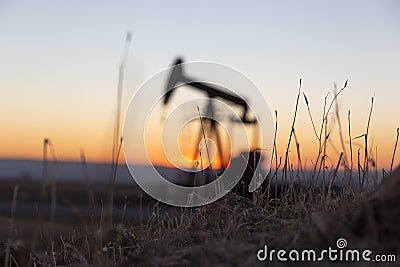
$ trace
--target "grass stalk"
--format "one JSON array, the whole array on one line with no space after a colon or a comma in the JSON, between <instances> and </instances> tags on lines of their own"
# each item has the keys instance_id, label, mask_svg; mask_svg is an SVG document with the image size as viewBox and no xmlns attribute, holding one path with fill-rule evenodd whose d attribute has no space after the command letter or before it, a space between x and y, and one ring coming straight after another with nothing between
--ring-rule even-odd
<instances>
[{"instance_id":1,"label":"grass stalk","mask_svg":"<svg viewBox=\"0 0 400 267\"><path fill-rule=\"evenodd\" d=\"M342 130L342 126L340 117L339 110L338 98L336 98L335 103L335 113L338 126L338 127L340 142L343 154L345 164L347 165L348 163L348 159L345 146L343 134ZM337 87L335 83L334 88L334 93L336 96L337 92Z\"/></svg>"},{"instance_id":2,"label":"grass stalk","mask_svg":"<svg viewBox=\"0 0 400 267\"><path fill-rule=\"evenodd\" d=\"M39 206L37 210L34 227L33 230L31 246L30 252L28 260L28 266L32 266L34 257L34 254L36 250L37 241L41 219L42 214L41 214L44 203L46 191L46 186L48 182L48 158L47 153L48 155L47 146L48 148L49 139L45 138L43 142L43 169L40 195Z\"/></svg>"},{"instance_id":3,"label":"grass stalk","mask_svg":"<svg viewBox=\"0 0 400 267\"><path fill-rule=\"evenodd\" d=\"M399 135L399 128L397 128L396 139L393 152L391 162L390 173L392 172L393 166L394 161L397 147L398 143Z\"/></svg>"},{"instance_id":4,"label":"grass stalk","mask_svg":"<svg viewBox=\"0 0 400 267\"><path fill-rule=\"evenodd\" d=\"M287 175L288 160L288 156L294 129L296 120L296 116L297 116L299 100L300 96L302 83L302 79L299 80L299 85L297 97L296 101L294 114L292 124L290 131L289 138L285 154L285 159L283 169L283 176L284 182L283 180L283 185L286 185Z\"/></svg>"},{"instance_id":5,"label":"grass stalk","mask_svg":"<svg viewBox=\"0 0 400 267\"><path fill-rule=\"evenodd\" d=\"M349 182L349 186L351 182L352 184L353 182L353 151L352 144L351 127L351 112L349 109L348 114L348 132L349 140L350 158L350 165Z\"/></svg>"},{"instance_id":6,"label":"grass stalk","mask_svg":"<svg viewBox=\"0 0 400 267\"><path fill-rule=\"evenodd\" d=\"M369 162L368 145L368 141L370 125L372 113L374 105L374 97L372 97L371 100L371 104L368 118L366 130L366 133L364 137L365 139L364 164L364 170L365 178L367 181L367 185L369 182L369 176L368 178L369 170Z\"/></svg>"},{"instance_id":7,"label":"grass stalk","mask_svg":"<svg viewBox=\"0 0 400 267\"><path fill-rule=\"evenodd\" d=\"M119 149L122 145L121 129L121 110L122 94L124 78L126 64L128 56L129 48L131 40L131 33L128 32L126 36L125 42L125 46L123 55L121 63L119 67L118 83L117 88L117 96L116 115L114 123L114 132L112 152L111 169L111 174L109 182L109 186L108 197L106 207L104 211L100 225L102 233L106 232L113 228L113 219L114 197L115 183L118 163L119 153Z\"/></svg>"}]
</instances>

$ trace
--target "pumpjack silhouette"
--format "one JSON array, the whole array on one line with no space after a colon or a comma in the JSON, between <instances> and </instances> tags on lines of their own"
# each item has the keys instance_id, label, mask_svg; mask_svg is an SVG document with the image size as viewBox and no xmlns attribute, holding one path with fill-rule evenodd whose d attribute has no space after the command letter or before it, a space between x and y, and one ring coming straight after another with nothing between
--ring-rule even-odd
<instances>
[{"instance_id":1,"label":"pumpjack silhouette","mask_svg":"<svg viewBox=\"0 0 400 267\"><path fill-rule=\"evenodd\" d=\"M241 97L236 94L226 92L214 86L202 82L198 82L194 79L186 75L183 69L184 64L182 58L177 58L173 65L169 79L165 89L166 92L163 99L164 105L168 104L172 96L180 86L185 85L205 93L209 99L206 110L206 116L202 117L202 124L207 132L215 135L216 138L217 154L221 162L221 168L225 169L227 165L223 156L224 152L222 145L222 140L217 125L218 122L211 118L215 118L213 103L212 99L217 98L222 101L234 106L239 107L242 111L239 120L230 119L234 122L241 123L248 125L257 125L257 119L249 114L250 109L246 101ZM249 167L259 163L261 155L257 150L249 152L249 155L246 169L242 178L242 182L237 185L234 189L237 193L247 196L248 191L243 188L248 186L253 176ZM197 145L203 137L202 131L200 130ZM243 153L239 157L232 160L243 160ZM198 153L198 148L194 149L195 153Z\"/></svg>"},{"instance_id":2,"label":"pumpjack silhouette","mask_svg":"<svg viewBox=\"0 0 400 267\"><path fill-rule=\"evenodd\" d=\"M215 118L213 103L212 99L216 98L233 105L241 107L242 111L239 123L240 122L246 124L256 124L257 120L255 118L249 119L249 107L247 103L244 99L237 95L225 92L213 86L211 86L205 83L195 81L195 79L192 79L185 74L182 69L184 65L182 65L183 61L181 58L178 58L173 65L169 80L167 84L166 91L164 98L164 105L167 105L173 94L180 85L185 85L201 91L207 94L209 101L207 106L206 115L202 120L204 122L204 126L210 133L215 135L218 154L221 161L222 167L223 169L227 167L223 155L222 142L217 125L217 121L210 118ZM200 131L198 141L200 142L202 135Z\"/></svg>"}]
</instances>

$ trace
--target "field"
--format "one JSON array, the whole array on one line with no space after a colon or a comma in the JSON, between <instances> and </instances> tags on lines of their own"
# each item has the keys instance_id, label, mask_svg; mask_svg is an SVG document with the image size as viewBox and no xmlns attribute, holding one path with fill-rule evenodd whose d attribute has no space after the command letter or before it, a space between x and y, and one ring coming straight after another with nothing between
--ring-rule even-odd
<instances>
[{"instance_id":1,"label":"field","mask_svg":"<svg viewBox=\"0 0 400 267\"><path fill-rule=\"evenodd\" d=\"M142 210L137 206L132 209L125 209L127 215L123 215L124 203L130 202L126 206L138 205L140 200L125 200L125 195L135 195L134 189L116 187L115 202L116 206L114 228L104 233L100 232L100 219L93 216L97 213L90 211L85 212L82 207L86 200L85 188L80 190L73 184L60 186L59 196L68 195L68 191L83 197L74 199L74 203L64 200L65 205L76 206L76 214L62 214L62 208L58 209L57 216L51 221L49 209L40 219L38 226L34 226L38 217L33 214L14 214L11 221L3 216L1 222L1 237L5 242L1 243L3 261L8 253L11 266L26 266L29 258L34 228L38 227L37 243L32 260L37 266L57 265L132 266L262 266L266 263L257 260L256 253L266 244L271 248L295 249L336 247L337 238L345 238L351 248L369 249L376 253L395 255L398 251L399 231L396 223L399 219L399 209L395 202L398 191L385 189L384 199L380 194L382 190L372 194L367 199L366 194L348 191L334 192L309 190L305 187L290 187L279 193L279 197L263 202L261 197L257 196L251 201L232 192L218 201L204 207L189 209L174 209L146 198L141 201L143 208L143 214L139 216L131 216L134 211ZM19 200L13 205L22 206L25 200L29 202L37 197L26 193L40 191L40 183L19 183ZM2 197L7 198L12 190L13 182L8 182L2 189ZM93 188L95 199L105 193L106 187ZM383 184L389 185L390 181L398 183L400 169ZM143 222L136 220L142 216ZM61 196L59 202L63 203Z\"/></svg>"},{"instance_id":2,"label":"field","mask_svg":"<svg viewBox=\"0 0 400 267\"><path fill-rule=\"evenodd\" d=\"M262 188L246 198L232 191L214 203L199 208L176 208L156 202L134 185L95 184L71 182L55 183L49 181L3 180L1 190L2 215L0 223L0 259L7 266L48 266L53 265L70 266L84 265L105 266L257 266L282 264L276 257L260 262L256 254L266 246L270 249L301 250L308 249L323 250L329 247L337 248L338 239L345 239L349 249L372 250L374 254L398 258L400 235L397 225L400 221L398 205L400 170L383 170L382 177L375 168L368 169L369 162L360 158L360 149L356 161L351 153L351 164L344 161L342 152L335 166L322 168L325 164L327 136L322 135L334 98L326 110L319 137L320 151L313 170L302 170L300 154L297 169L288 162L288 153L292 137L296 140L295 147L299 148L294 129L300 90L285 157L278 157L275 149L274 163ZM303 265L333 265L338 263L325 258L322 262L302 261ZM340 264L355 265L360 263L342 259ZM112 213L109 208L107 197L112 193ZM389 262L384 265L389 266L396 262Z\"/></svg>"}]
</instances>

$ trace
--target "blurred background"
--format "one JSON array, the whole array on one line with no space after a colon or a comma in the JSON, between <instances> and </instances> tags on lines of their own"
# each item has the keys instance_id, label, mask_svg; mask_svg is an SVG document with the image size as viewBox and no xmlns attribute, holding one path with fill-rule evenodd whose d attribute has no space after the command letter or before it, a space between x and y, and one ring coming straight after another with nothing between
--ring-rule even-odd
<instances>
[{"instance_id":1,"label":"blurred background","mask_svg":"<svg viewBox=\"0 0 400 267\"><path fill-rule=\"evenodd\" d=\"M153 75L171 65L178 55L189 61L213 61L231 66L248 76L263 92L272 110L277 110L279 123L277 138L278 155L284 155L292 121L299 79L304 80L302 89L308 98L311 113L318 130L321 124L325 95L331 102L335 85L340 89L348 78L348 86L338 98L338 112L343 131L347 133L347 116L350 109L352 137L365 133L372 97L374 102L369 135L370 148L380 168L390 168L396 136L396 129L400 124L399 109L400 89L399 71L400 23L399 15L400 5L397 1L338 1L334 3L317 3L313 1L286 1L279 3L271 1L255 1L250 4L240 3L204 1L200 3L139 1L133 1L116 4L94 1L72 1L56 3L52 1L0 1L0 159L0 177L11 179L37 179L43 176L43 144L45 137L50 141L46 158L58 164L50 164L49 169L58 180L71 181L86 181L89 176L92 182L107 181L110 175L107 167L112 158L115 113L117 102L117 84L126 33L130 31L132 38L126 60L121 102L122 117L136 89ZM305 102L300 98L296 132L301 148L303 166L310 167L318 152L318 145ZM133 183L126 167L122 164L117 177L117 182ZM333 158L340 156L338 139L331 138L327 147ZM336 115L332 111L329 117L328 130L336 133L339 129ZM363 149L363 141L354 140L354 149ZM297 155L290 152L291 162L296 163ZM398 153L393 161L397 165L400 159ZM119 162L124 163L123 154Z\"/></svg>"}]
</instances>

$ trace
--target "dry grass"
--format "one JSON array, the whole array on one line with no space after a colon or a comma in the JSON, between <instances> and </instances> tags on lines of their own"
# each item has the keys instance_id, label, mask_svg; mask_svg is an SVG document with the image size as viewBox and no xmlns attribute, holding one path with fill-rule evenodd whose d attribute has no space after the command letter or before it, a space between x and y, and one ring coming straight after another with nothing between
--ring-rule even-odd
<instances>
[{"instance_id":1,"label":"dry grass","mask_svg":"<svg viewBox=\"0 0 400 267\"><path fill-rule=\"evenodd\" d=\"M336 116L338 116L337 103L338 96L347 86L347 82L334 96L330 104L325 97L321 126L318 130L309 108L310 103L304 93L304 98L319 148L310 176L307 178L301 162L300 143L295 133L297 111L301 90L301 82L298 92L292 127L291 128L283 165L276 148L276 134L278 127L278 115L276 111L275 139L272 162L274 166L270 170L265 187L254 195L251 201L232 192L214 203L198 208L186 208L174 212L167 206L155 203L152 215L146 223L130 223L123 220L114 224L111 230L103 231L98 221L83 229L70 228L68 234L59 234L55 227L46 228L39 226L34 235L31 252L17 242L17 238L11 234L6 242L0 244L0 257L7 266L23 266L30 261L39 266L61 265L126 266L256 266L265 264L257 261L256 252L266 244L270 247L287 249L294 248L324 248L335 245L336 240L340 237L346 238L352 248L368 248L376 252L397 254L399 250L400 232L397 226L400 221L400 209L397 202L400 192L400 170L394 171L375 191L375 184L379 182L378 173L369 172L369 162L372 154L368 151L368 134L373 105L372 101L366 131L363 135L365 143L363 162L359 150L356 162L353 157L350 111L348 113L348 137L349 147L345 147L344 136L340 128L341 153L334 165L328 166L327 144L332 135L328 122L330 112L336 101ZM289 152L291 144L294 137L298 165L296 169L290 161ZM88 181L89 194L88 199L92 207L95 202L91 188ZM398 135L397 129L396 145L394 149L393 158L396 151ZM12 214L10 224L10 230L14 223ZM142 198L133 200L142 204ZM103 207L95 207L94 210L101 211ZM286 182L278 186L279 180ZM45 232L54 231L50 236ZM35 242L42 244L39 249Z\"/></svg>"}]
</instances>

